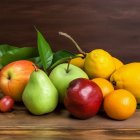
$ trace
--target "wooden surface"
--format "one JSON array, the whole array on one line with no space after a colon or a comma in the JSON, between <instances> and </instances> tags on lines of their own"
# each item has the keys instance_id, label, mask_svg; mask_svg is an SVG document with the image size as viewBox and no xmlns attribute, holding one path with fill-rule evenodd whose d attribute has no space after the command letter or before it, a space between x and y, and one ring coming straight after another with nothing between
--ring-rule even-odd
<instances>
[{"instance_id":1,"label":"wooden surface","mask_svg":"<svg viewBox=\"0 0 140 140\"><path fill-rule=\"evenodd\" d=\"M12 139L19 140L28 140L29 138L35 140L49 139L54 140L70 139L71 140L82 140L99 139L103 140L108 139L123 140L121 139L134 140L139 140L140 138L140 111L138 110L132 117L127 120L123 121L117 121L109 119L103 112L101 112L97 115L96 116L86 120L79 120L72 117L65 109L59 108L55 111L52 113L41 116L36 116L32 115L22 106L17 106L13 111L9 113L3 113L5 114L0 113L0 139L4 139L5 140L9 139L12 140Z\"/></svg>"},{"instance_id":2,"label":"wooden surface","mask_svg":"<svg viewBox=\"0 0 140 140\"><path fill-rule=\"evenodd\" d=\"M68 39L58 36L58 31L66 32L72 36L85 51L90 51L96 48L101 48L107 50L114 56L119 58L126 63L140 60L140 0L106 0L57 0L4 0L0 2L0 44L10 44L21 47L24 46L31 46L36 47L36 32L34 28L34 24L42 33L44 33L53 50L65 49L70 51L77 52L72 43ZM29 140L27 139L36 140L42 140L47 139L52 140L71 139L84 140L93 139L98 139L102 140L107 139L127 139L140 140L140 111L137 111L133 117L125 121L114 121L100 115L100 114L88 120L77 120L69 116L68 112L64 110L60 110L50 114L38 117L39 116L33 116L27 112L22 108L16 108L13 112L4 114L0 113L0 139Z\"/></svg>"}]
</instances>

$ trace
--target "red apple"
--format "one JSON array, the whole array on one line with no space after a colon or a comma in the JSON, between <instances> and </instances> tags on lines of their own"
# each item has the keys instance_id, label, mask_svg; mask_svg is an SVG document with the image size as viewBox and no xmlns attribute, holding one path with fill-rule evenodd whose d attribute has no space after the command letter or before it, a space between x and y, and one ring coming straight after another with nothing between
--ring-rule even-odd
<instances>
[{"instance_id":1,"label":"red apple","mask_svg":"<svg viewBox=\"0 0 140 140\"><path fill-rule=\"evenodd\" d=\"M1 98L0 101L0 111L3 112L7 112L13 109L14 105L14 99L9 96L5 96Z\"/></svg>"},{"instance_id":2,"label":"red apple","mask_svg":"<svg viewBox=\"0 0 140 140\"><path fill-rule=\"evenodd\" d=\"M96 115L100 108L103 100L103 95L101 90L97 84L90 80L83 78L80 78L76 79L71 82L70 83L64 100L64 104L67 110L74 116L80 119L86 119L91 117L95 115Z\"/></svg>"},{"instance_id":3,"label":"red apple","mask_svg":"<svg viewBox=\"0 0 140 140\"><path fill-rule=\"evenodd\" d=\"M34 70L35 69L33 65L35 65L30 61L24 60L21 60L17 61L10 63L4 67L2 69L0 73L0 87L1 91L4 95L8 95L12 97L15 101L21 101L22 99L22 94L25 87L30 77L30 75Z\"/></svg>"}]
</instances>

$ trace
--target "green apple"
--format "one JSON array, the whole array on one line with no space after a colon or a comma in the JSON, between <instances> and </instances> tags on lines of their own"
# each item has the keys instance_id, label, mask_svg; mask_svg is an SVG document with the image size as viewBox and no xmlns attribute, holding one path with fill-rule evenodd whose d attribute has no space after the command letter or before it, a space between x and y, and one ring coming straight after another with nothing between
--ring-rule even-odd
<instances>
[{"instance_id":1,"label":"green apple","mask_svg":"<svg viewBox=\"0 0 140 140\"><path fill-rule=\"evenodd\" d=\"M62 103L63 103L67 88L68 88L70 82L75 79L78 78L84 78L89 79L87 74L81 69L78 67L71 64L65 63L61 64L60 64L53 69L50 74L49 77L52 82L57 89L59 94L59 102Z\"/></svg>"}]
</instances>

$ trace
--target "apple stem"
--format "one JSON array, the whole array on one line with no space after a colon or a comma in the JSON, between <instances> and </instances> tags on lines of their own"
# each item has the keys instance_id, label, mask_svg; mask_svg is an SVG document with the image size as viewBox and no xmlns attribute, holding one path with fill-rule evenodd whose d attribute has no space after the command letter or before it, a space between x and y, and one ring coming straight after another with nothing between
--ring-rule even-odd
<instances>
[{"instance_id":1,"label":"apple stem","mask_svg":"<svg viewBox=\"0 0 140 140\"><path fill-rule=\"evenodd\" d=\"M69 71L70 62L72 58L70 56L70 60L69 58L67 67L66 72L67 74Z\"/></svg>"},{"instance_id":2,"label":"apple stem","mask_svg":"<svg viewBox=\"0 0 140 140\"><path fill-rule=\"evenodd\" d=\"M77 43L71 36L66 33L62 32L58 32L60 33L58 34L66 37L72 41L80 53L84 55L85 57L86 55L86 54L80 47Z\"/></svg>"},{"instance_id":3,"label":"apple stem","mask_svg":"<svg viewBox=\"0 0 140 140\"><path fill-rule=\"evenodd\" d=\"M38 69L36 65L34 63L33 66L36 72L37 70L38 72Z\"/></svg>"}]
</instances>

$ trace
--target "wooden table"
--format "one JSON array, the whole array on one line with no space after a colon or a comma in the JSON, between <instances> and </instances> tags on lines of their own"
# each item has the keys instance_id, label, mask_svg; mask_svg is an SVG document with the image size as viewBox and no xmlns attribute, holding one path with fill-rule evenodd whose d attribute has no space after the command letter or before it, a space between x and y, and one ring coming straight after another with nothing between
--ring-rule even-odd
<instances>
[{"instance_id":1,"label":"wooden table","mask_svg":"<svg viewBox=\"0 0 140 140\"><path fill-rule=\"evenodd\" d=\"M47 0L4 0L0 2L0 43L11 44L19 47L26 46L31 46L36 47L36 32L34 28L34 25L45 35L51 46L54 51L64 49L78 53L73 44L68 39L58 36L58 31L66 32L72 36L85 51L90 51L96 48L101 48L109 51L112 55L121 59L125 63L140 60L140 0L128 0L124 1L120 0L115 1L111 0L106 1L104 0L61 0L57 1ZM42 140L47 139L51 140L72 139L82 140L95 139L121 139L119 140L126 139L128 140L133 139L140 139L140 111L138 110L130 119L123 121L116 121L109 119L102 114L100 114L88 120L78 120L71 117L66 110L60 109L50 114L42 116L33 116L26 111L24 107L16 107L14 111L10 113L0 114L0 139L29 140Z\"/></svg>"},{"instance_id":2,"label":"wooden table","mask_svg":"<svg viewBox=\"0 0 140 140\"><path fill-rule=\"evenodd\" d=\"M109 119L103 112L98 113L98 115L86 120L79 120L72 117L64 108L60 107L55 111L52 113L41 116L35 116L30 114L24 107L25 106L20 106L18 105L12 112L8 113L1 113L0 116L0 139L8 140L6 139L15 140L30 140L28 139L35 140L43 140L47 139L56 140L68 139L73 140L80 140L101 139L99 140L111 139L120 140L125 139L129 140L133 139L138 140L140 139L140 112L138 109L136 112L132 117L127 120L123 121L117 121Z\"/></svg>"}]
</instances>

